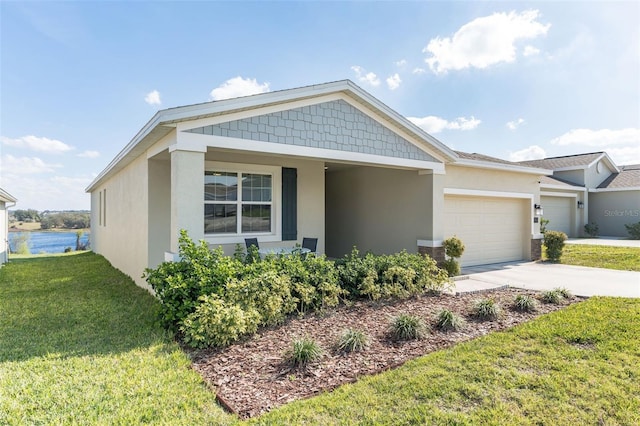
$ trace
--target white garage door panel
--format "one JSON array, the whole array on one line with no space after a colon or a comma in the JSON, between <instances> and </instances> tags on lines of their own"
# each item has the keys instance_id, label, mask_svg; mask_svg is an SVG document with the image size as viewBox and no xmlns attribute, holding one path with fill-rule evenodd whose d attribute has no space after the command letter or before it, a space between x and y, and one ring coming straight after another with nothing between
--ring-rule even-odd
<instances>
[{"instance_id":1,"label":"white garage door panel","mask_svg":"<svg viewBox=\"0 0 640 426\"><path fill-rule=\"evenodd\" d=\"M545 197L541 197L541 202L544 212L543 218L550 221L548 225L546 225L546 229L559 231L563 232L569 236L572 236L571 227L571 208L576 201L576 198L560 197Z\"/></svg>"},{"instance_id":2,"label":"white garage door panel","mask_svg":"<svg viewBox=\"0 0 640 426\"><path fill-rule=\"evenodd\" d=\"M521 260L525 257L525 235L530 234L526 231L527 219L526 209L529 202L521 199L475 197L445 196L445 238L455 235L462 240L465 245L465 251L461 260L462 266L467 266Z\"/></svg>"}]
</instances>

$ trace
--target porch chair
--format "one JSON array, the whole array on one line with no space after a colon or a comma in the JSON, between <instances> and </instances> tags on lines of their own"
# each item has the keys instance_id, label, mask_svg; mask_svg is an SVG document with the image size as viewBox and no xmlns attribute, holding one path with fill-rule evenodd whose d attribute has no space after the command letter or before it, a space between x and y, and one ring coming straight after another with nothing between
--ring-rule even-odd
<instances>
[{"instance_id":1,"label":"porch chair","mask_svg":"<svg viewBox=\"0 0 640 426\"><path fill-rule=\"evenodd\" d=\"M258 249L259 249L258 239L256 238L245 238L245 243L247 250L252 246L255 246L257 250Z\"/></svg>"},{"instance_id":2,"label":"porch chair","mask_svg":"<svg viewBox=\"0 0 640 426\"><path fill-rule=\"evenodd\" d=\"M302 243L302 248L309 249L311 253L316 253L317 247L317 243L318 239L316 238L310 238L304 237Z\"/></svg>"}]
</instances>

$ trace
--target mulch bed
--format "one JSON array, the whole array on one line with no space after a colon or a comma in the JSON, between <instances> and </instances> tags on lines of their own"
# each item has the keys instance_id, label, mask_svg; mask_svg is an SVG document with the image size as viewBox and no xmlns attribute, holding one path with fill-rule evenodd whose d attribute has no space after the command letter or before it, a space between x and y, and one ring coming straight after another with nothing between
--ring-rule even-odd
<instances>
[{"instance_id":1,"label":"mulch bed","mask_svg":"<svg viewBox=\"0 0 640 426\"><path fill-rule=\"evenodd\" d=\"M261 330L258 334L224 349L210 349L190 352L194 367L215 391L219 402L228 410L243 418L257 416L294 400L306 398L337 387L343 384L357 381L359 377L375 374L401 365L409 360L491 332L506 329L581 300L575 297L558 305L539 303L537 312L523 313L510 309L516 294L539 295L536 291L504 288L476 294L421 296L407 300L390 302L357 302L350 306L341 306L323 314L291 319L281 326ZM407 341L394 341L388 333L390 319L402 313L420 316L432 327L436 314L446 308L466 318L467 324L462 331L442 333L434 328L426 339ZM294 339L310 336L323 348L322 359L303 370L295 369L285 362L283 355ZM362 330L369 336L370 345L365 351L346 354L335 350L336 342L346 328ZM490 297L503 308L503 315L497 321L477 321L468 314L476 300Z\"/></svg>"}]
</instances>

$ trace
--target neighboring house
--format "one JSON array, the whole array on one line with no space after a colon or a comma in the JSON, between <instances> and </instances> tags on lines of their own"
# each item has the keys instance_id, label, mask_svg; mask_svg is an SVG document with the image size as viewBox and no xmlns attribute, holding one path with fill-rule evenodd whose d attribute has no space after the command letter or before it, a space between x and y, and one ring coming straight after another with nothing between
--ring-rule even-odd
<instances>
[{"instance_id":1,"label":"neighboring house","mask_svg":"<svg viewBox=\"0 0 640 426\"><path fill-rule=\"evenodd\" d=\"M584 225L588 223L597 223L601 236L626 237L628 233L625 225L640 222L640 165L617 166L605 152L590 153L541 159L521 162L520 164L553 170L553 176L543 177L541 181L541 203L544 211L543 218L550 220L547 229L565 232L570 237L584 236Z\"/></svg>"},{"instance_id":2,"label":"neighboring house","mask_svg":"<svg viewBox=\"0 0 640 426\"><path fill-rule=\"evenodd\" d=\"M12 196L1 188L0 189L0 266L1 266L8 261L9 246L8 235L8 213L7 208L14 206L17 200ZM12 205L7 205L9 203Z\"/></svg>"},{"instance_id":3,"label":"neighboring house","mask_svg":"<svg viewBox=\"0 0 640 426\"><path fill-rule=\"evenodd\" d=\"M306 237L318 237L318 252L339 258L356 246L363 252L390 253L405 249L443 259L442 240L456 234L467 246L461 262L466 265L539 258L541 237L533 206L540 203L539 181L551 171L474 154L453 151L353 83L347 80L159 111L86 189L91 193L92 248L135 279L140 286L147 286L141 276L145 267L153 267L177 254L179 230L186 229L193 240L203 239L213 247L222 246L229 255L247 237L257 237L261 247L294 245Z\"/></svg>"}]
</instances>

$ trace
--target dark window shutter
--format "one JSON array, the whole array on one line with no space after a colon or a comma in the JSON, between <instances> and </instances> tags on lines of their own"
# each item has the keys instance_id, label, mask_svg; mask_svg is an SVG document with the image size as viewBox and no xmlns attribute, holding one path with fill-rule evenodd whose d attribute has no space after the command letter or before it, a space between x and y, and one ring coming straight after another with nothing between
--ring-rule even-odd
<instances>
[{"instance_id":1,"label":"dark window shutter","mask_svg":"<svg viewBox=\"0 0 640 426\"><path fill-rule=\"evenodd\" d=\"M285 241L297 240L297 169L293 168L282 168L282 240Z\"/></svg>"}]
</instances>

